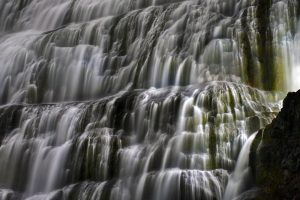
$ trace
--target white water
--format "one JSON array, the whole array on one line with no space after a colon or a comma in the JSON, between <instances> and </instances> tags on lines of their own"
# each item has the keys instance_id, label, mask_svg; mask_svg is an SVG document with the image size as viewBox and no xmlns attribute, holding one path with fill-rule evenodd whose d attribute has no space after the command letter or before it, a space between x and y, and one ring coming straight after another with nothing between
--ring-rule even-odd
<instances>
[{"instance_id":1,"label":"white water","mask_svg":"<svg viewBox=\"0 0 300 200\"><path fill-rule=\"evenodd\" d=\"M0 48L5 50L0 52L0 63L1 67L0 80L3 83L0 88L0 104L25 102L32 103L73 101L95 99L111 94L115 94L123 90L142 88L175 86L205 83L211 81L231 81L241 83L253 82L253 86L261 88L267 87L263 75L262 64L253 57L253 66L247 66L244 53L245 49L242 39L239 33L243 31L240 20L232 16L241 16L246 8L251 18L248 25L252 32L247 32L249 38L254 38L251 48L251 55L255 55L260 43L255 40L258 30L252 25L251 20L255 20L252 8L247 1L243 3L229 0L222 4L217 1L207 1L199 2L195 0L172 3L174 1L154 1L141 5L142 1L124 0L120 3L114 0L81 2L83 1L57 0L53 1L45 0L40 1L32 0L24 3L22 11L17 11L22 1L11 2L6 0L1 3L0 8L2 12L12 14L1 16L0 31L2 28ZM293 60L292 68L280 66L274 72L276 90L285 90L290 81L291 73L294 75L298 65L297 56L297 43L291 48L292 35L290 26L295 23L294 9L289 10L288 4L281 1L272 6L270 17L270 26L274 27L274 59L278 64L282 62L290 66L290 60ZM251 70L256 71L258 76L252 77L247 74ZM286 18L286 13L290 13L291 18ZM294 59L290 58L295 51ZM137 10L141 6L145 9ZM157 6L162 4L166 6Z\"/></svg>"},{"instance_id":2,"label":"white water","mask_svg":"<svg viewBox=\"0 0 300 200\"><path fill-rule=\"evenodd\" d=\"M246 0L207 0L203 1L193 0L75 0L1 0L0 6L0 126L0 200L9 200L13 197L17 200L74 200L98 199L105 200L175 200L222 199L230 172L234 169L246 168L246 163L236 165L238 154L248 154L242 151L249 145L246 141L249 135L271 122L280 108L281 94L292 81L292 88L300 87L298 79L299 57L299 34L292 35L293 26L297 23L296 9L298 5L294 0L274 1L270 7L269 22L272 38L274 60L286 63L276 69L270 80L276 80L276 87L266 83L265 66L259 51L261 44L257 15L258 3ZM244 177L240 173L229 185L242 183L239 178Z\"/></svg>"},{"instance_id":3,"label":"white water","mask_svg":"<svg viewBox=\"0 0 300 200\"><path fill-rule=\"evenodd\" d=\"M252 181L252 178L251 169L249 165L249 159L250 149L254 139L257 133L254 133L248 138L241 151L238 158L237 163L233 172L229 177L229 181L227 185L223 199L224 200L232 200L237 197L243 192L251 188L248 188Z\"/></svg>"},{"instance_id":4,"label":"white water","mask_svg":"<svg viewBox=\"0 0 300 200\"><path fill-rule=\"evenodd\" d=\"M300 88L300 20L298 23L298 31L294 38L291 51L292 55L291 57L292 59L292 71L291 69L292 77L292 90L295 91L299 90Z\"/></svg>"}]
</instances>

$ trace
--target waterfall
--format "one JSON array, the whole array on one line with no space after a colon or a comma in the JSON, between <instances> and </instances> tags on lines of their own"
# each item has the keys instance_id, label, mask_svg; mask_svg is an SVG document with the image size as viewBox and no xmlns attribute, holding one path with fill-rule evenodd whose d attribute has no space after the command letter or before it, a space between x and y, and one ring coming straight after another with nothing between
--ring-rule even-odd
<instances>
[{"instance_id":1,"label":"waterfall","mask_svg":"<svg viewBox=\"0 0 300 200\"><path fill-rule=\"evenodd\" d=\"M236 172L240 168L241 156L246 159L250 140L254 138L253 133L269 124L279 111L284 94L289 90L299 89L300 85L298 77L300 64L299 3L295 0L150 0L0 0L0 98L0 200L147 200L175 200L222 199L231 193L231 185L240 182L241 175Z\"/></svg>"},{"instance_id":2,"label":"waterfall","mask_svg":"<svg viewBox=\"0 0 300 200\"><path fill-rule=\"evenodd\" d=\"M300 87L300 78L299 80L300 74L300 57L299 59L300 51L300 22L299 20L297 27L297 32L294 38L291 51L292 67L292 90L295 91L299 89Z\"/></svg>"},{"instance_id":3,"label":"waterfall","mask_svg":"<svg viewBox=\"0 0 300 200\"><path fill-rule=\"evenodd\" d=\"M256 133L252 135L251 135L246 142L243 147L238 158L236 166L234 171L230 177L225 192L224 196L224 200L229 200L233 199L248 189L249 189L249 185L251 185L251 170L249 164L249 158L250 150L253 140L255 139Z\"/></svg>"}]
</instances>

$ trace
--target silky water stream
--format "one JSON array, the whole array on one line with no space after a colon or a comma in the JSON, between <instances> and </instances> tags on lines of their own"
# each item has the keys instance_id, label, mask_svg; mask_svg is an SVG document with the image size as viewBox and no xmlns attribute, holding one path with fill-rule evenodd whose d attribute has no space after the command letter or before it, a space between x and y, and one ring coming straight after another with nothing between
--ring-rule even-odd
<instances>
[{"instance_id":1,"label":"silky water stream","mask_svg":"<svg viewBox=\"0 0 300 200\"><path fill-rule=\"evenodd\" d=\"M300 47L299 2L294 0L95 0L0 0L0 200L164 200L233 199L246 190L248 153L255 132L269 124L281 108L281 101L287 91L300 89Z\"/></svg>"}]
</instances>

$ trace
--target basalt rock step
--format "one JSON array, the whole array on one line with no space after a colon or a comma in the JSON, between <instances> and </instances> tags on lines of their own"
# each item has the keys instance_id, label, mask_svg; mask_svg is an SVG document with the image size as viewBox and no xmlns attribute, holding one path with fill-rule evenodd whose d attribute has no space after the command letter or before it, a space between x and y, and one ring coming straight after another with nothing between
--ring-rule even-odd
<instances>
[{"instance_id":1,"label":"basalt rock step","mask_svg":"<svg viewBox=\"0 0 300 200\"><path fill-rule=\"evenodd\" d=\"M255 177L256 185L261 188L261 193L254 199L281 199L279 200L288 199L300 199L300 90L297 92L289 93L283 103L283 107L279 114L272 122L272 123L258 133L252 145L250 156L250 163Z\"/></svg>"}]
</instances>

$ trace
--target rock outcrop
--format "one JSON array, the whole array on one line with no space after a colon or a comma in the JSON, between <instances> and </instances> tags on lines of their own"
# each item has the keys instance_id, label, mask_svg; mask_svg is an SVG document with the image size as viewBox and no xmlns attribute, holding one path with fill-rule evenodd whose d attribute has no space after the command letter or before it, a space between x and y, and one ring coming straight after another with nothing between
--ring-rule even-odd
<instances>
[{"instance_id":1,"label":"rock outcrop","mask_svg":"<svg viewBox=\"0 0 300 200\"><path fill-rule=\"evenodd\" d=\"M289 93L283 103L283 107L279 114L272 122L272 123L258 133L252 145L250 156L250 163L255 177L256 185L261 188L261 194L255 199L278 199L282 200L287 199L300 199L300 90L297 92Z\"/></svg>"}]
</instances>

